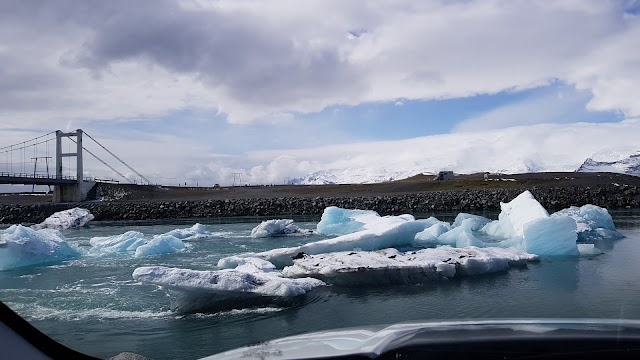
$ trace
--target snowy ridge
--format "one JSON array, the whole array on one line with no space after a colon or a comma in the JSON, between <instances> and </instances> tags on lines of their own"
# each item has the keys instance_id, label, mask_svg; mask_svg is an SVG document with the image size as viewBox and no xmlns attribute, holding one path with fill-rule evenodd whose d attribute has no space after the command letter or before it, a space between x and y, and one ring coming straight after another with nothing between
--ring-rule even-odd
<instances>
[{"instance_id":1,"label":"snowy ridge","mask_svg":"<svg viewBox=\"0 0 640 360\"><path fill-rule=\"evenodd\" d=\"M607 149L594 154L589 158L578 168L577 172L608 172L621 173L631 175L640 176L640 151L636 148L622 148L618 149Z\"/></svg>"},{"instance_id":2,"label":"snowy ridge","mask_svg":"<svg viewBox=\"0 0 640 360\"><path fill-rule=\"evenodd\" d=\"M422 172L418 169L400 171L384 169L358 168L350 168L346 169L338 169L319 171L315 172L303 177L293 179L289 181L289 185L323 185L336 184L377 183L404 179L415 175Z\"/></svg>"},{"instance_id":3,"label":"snowy ridge","mask_svg":"<svg viewBox=\"0 0 640 360\"><path fill-rule=\"evenodd\" d=\"M452 150L452 155L441 150L443 158L426 158L422 161L416 160L410 167L400 162L395 167L359 167L339 168L317 171L302 177L294 178L288 182L293 185L361 184L376 183L405 179L417 174L426 173L434 174L442 170L448 170L463 174L488 171L494 173L506 173L510 174L521 173L550 172L611 172L640 175L640 150L636 147L620 147L603 149L593 154L584 160L586 156L578 160L558 158L552 156L542 157L521 157L501 159L499 155L493 153L489 154L491 158L478 159L473 165L460 160L456 161L445 160L449 157L454 159L456 151Z\"/></svg>"}]
</instances>

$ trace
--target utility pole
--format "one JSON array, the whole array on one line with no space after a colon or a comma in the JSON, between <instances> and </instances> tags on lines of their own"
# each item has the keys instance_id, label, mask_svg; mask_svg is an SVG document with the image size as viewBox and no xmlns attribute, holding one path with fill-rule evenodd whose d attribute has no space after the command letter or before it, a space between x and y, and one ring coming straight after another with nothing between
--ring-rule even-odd
<instances>
[{"instance_id":1,"label":"utility pole","mask_svg":"<svg viewBox=\"0 0 640 360\"><path fill-rule=\"evenodd\" d=\"M236 186L236 178L238 182L238 186L240 186L242 185L241 178L241 173L233 173L234 177L233 182L233 186Z\"/></svg>"},{"instance_id":2,"label":"utility pole","mask_svg":"<svg viewBox=\"0 0 640 360\"><path fill-rule=\"evenodd\" d=\"M39 159L44 159L46 164L46 170L47 178L49 178L49 166L48 161L53 157L48 156L42 157L36 157L30 158L35 161L34 162L34 170L33 174L34 178L36 178L37 168L37 164ZM33 193L35 188L35 184L33 185L32 186L32 193ZM49 191L50 193L51 189L51 185L48 185Z\"/></svg>"}]
</instances>

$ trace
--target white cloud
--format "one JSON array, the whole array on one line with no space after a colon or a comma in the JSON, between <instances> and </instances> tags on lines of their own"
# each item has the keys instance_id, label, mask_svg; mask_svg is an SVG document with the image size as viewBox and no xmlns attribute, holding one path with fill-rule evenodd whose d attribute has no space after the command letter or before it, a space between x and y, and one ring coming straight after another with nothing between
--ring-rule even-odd
<instances>
[{"instance_id":1,"label":"white cloud","mask_svg":"<svg viewBox=\"0 0 640 360\"><path fill-rule=\"evenodd\" d=\"M493 109L483 114L469 118L459 123L454 127L454 131L459 132L478 131L503 128L521 125L531 125L545 123L572 123L580 121L590 115L586 110L580 111L589 100L591 95L566 88L560 88L524 98Z\"/></svg>"},{"instance_id":2,"label":"white cloud","mask_svg":"<svg viewBox=\"0 0 640 360\"><path fill-rule=\"evenodd\" d=\"M624 2L595 0L575 1L424 1L368 2L275 0L267 2L254 0L188 1L89 2L73 1L38 3L39 11L34 11L32 2L8 1L0 4L0 78L0 123L2 127L29 126L35 127L74 120L153 117L187 107L218 109L236 123L260 121L282 124L294 113L317 112L331 105L354 105L366 102L451 98L535 87L559 80L593 93L590 109L622 111L626 116L640 116L640 103L637 98L640 75L636 40L640 35L640 18L624 13Z\"/></svg>"}]
</instances>

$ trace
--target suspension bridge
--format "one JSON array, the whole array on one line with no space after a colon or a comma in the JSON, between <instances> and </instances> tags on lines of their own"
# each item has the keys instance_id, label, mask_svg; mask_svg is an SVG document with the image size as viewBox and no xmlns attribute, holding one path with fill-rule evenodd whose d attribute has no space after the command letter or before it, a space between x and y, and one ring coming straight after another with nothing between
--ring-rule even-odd
<instances>
[{"instance_id":1,"label":"suspension bridge","mask_svg":"<svg viewBox=\"0 0 640 360\"><path fill-rule=\"evenodd\" d=\"M84 176L84 158L85 153L98 161L129 183L137 183L126 176L93 152L85 148L85 138L91 140L103 152L107 153L140 178L140 184L152 184L149 180L121 159L90 135L81 129L70 132L55 131L21 142L6 146L0 147L0 161L4 161L0 166L0 184L45 185L54 187L53 202L75 202L84 201L98 181L107 181ZM50 165L54 166L55 172L50 171Z\"/></svg>"}]
</instances>

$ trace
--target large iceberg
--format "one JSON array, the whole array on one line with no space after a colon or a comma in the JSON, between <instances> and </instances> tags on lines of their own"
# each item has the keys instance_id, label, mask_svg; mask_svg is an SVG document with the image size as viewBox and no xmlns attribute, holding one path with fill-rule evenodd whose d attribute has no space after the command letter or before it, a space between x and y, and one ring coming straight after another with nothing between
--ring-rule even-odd
<instances>
[{"instance_id":1,"label":"large iceberg","mask_svg":"<svg viewBox=\"0 0 640 360\"><path fill-rule=\"evenodd\" d=\"M79 250L67 242L65 238L56 230L44 229L40 230L36 230L19 225L14 225L4 230L0 231L0 270L5 270L34 265L54 263L60 262L77 256L81 254Z\"/></svg>"},{"instance_id":2,"label":"large iceberg","mask_svg":"<svg viewBox=\"0 0 640 360\"><path fill-rule=\"evenodd\" d=\"M169 291L172 296L171 308L174 312L189 313L201 311L214 311L271 304L281 304L281 300L302 295L316 287L325 285L323 281L312 278L298 278L294 279L284 278L280 272L272 271L261 271L254 268L251 272L235 269L204 271L156 266L136 268L131 276L137 281L161 286Z\"/></svg>"},{"instance_id":3,"label":"large iceberg","mask_svg":"<svg viewBox=\"0 0 640 360\"><path fill-rule=\"evenodd\" d=\"M31 227L35 229L48 229L65 230L65 229L81 227L95 218L87 209L77 208L74 208L54 213L42 222Z\"/></svg>"},{"instance_id":4,"label":"large iceberg","mask_svg":"<svg viewBox=\"0 0 640 360\"><path fill-rule=\"evenodd\" d=\"M446 245L438 248L404 252L392 248L374 251L336 252L327 254L311 255L305 255L294 260L294 265L283 268L283 275L289 277L314 277L331 284L350 285L411 284L423 283L435 280L503 271L512 266L522 266L531 261L537 261L539 257L516 249L484 248L469 247L463 248L453 248Z\"/></svg>"},{"instance_id":5,"label":"large iceberg","mask_svg":"<svg viewBox=\"0 0 640 360\"><path fill-rule=\"evenodd\" d=\"M293 220L289 219L274 219L261 222L259 225L252 229L251 233L251 237L255 238L259 238L274 237L295 234L307 234L311 231L301 229L296 225L295 225Z\"/></svg>"},{"instance_id":6,"label":"large iceberg","mask_svg":"<svg viewBox=\"0 0 640 360\"><path fill-rule=\"evenodd\" d=\"M497 221L493 221L480 228L479 232L494 239L503 239L503 241L491 245L506 247L515 247L534 254L547 256L580 255L576 242L576 222L568 216L560 215L552 218L546 210L533 196L529 191L525 191L508 203L500 203L501 211Z\"/></svg>"},{"instance_id":7,"label":"large iceberg","mask_svg":"<svg viewBox=\"0 0 640 360\"><path fill-rule=\"evenodd\" d=\"M91 248L89 253L94 254L104 254L127 253L132 254L136 257L163 254L168 254L178 252L184 250L186 246L183 241L169 234L156 235L150 240L145 239L144 233L136 231L128 231L127 233L106 237L95 237L90 239Z\"/></svg>"},{"instance_id":8,"label":"large iceberg","mask_svg":"<svg viewBox=\"0 0 640 360\"><path fill-rule=\"evenodd\" d=\"M411 246L417 234L433 223L427 220L416 220L410 215L382 217L377 216L377 221L368 222L365 229L333 238L310 243L296 247L280 248L264 252L245 254L245 256L255 257L267 260L280 267L292 264L292 258L300 253L313 254L318 254L331 252L359 250L370 251L393 247ZM219 266L224 267L225 259L219 261Z\"/></svg>"},{"instance_id":9,"label":"large iceberg","mask_svg":"<svg viewBox=\"0 0 640 360\"><path fill-rule=\"evenodd\" d=\"M549 214L528 190L520 194L510 202L504 203L500 203L501 212L497 221L493 221L482 228L483 232L491 236L498 238L509 239L515 237L522 237L524 234L524 225L527 223L537 219L549 217Z\"/></svg>"},{"instance_id":10,"label":"large iceberg","mask_svg":"<svg viewBox=\"0 0 640 360\"><path fill-rule=\"evenodd\" d=\"M509 202L501 203L501 212L495 221L477 215L462 213L458 215L452 225L432 217L418 221L412 215L382 216L373 211L343 209L335 207L326 208L319 223L317 232L325 234L343 234L334 238L310 243L295 247L275 249L263 252L242 254L243 257L257 257L271 262L279 268L293 264L293 258L303 254L311 255L345 251L373 251L387 248L418 247L432 248L445 245L462 248L467 246L514 248L534 254L548 256L578 256L581 252L577 245L576 223L585 220L577 215L571 217L559 212L552 217L533 196L529 191L525 191ZM593 223L608 231L613 225L604 221L604 217ZM217 264L224 268L228 267L224 258ZM587 206L585 214L591 214L593 209ZM589 253L597 253L598 248Z\"/></svg>"}]
</instances>

